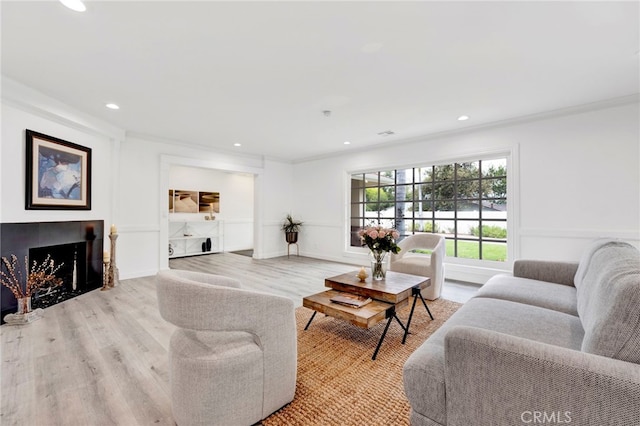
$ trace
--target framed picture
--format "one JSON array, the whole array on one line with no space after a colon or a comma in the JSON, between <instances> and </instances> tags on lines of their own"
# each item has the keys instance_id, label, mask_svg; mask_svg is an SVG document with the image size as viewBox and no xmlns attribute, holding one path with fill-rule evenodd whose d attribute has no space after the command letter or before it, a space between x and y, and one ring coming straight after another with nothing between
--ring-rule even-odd
<instances>
[{"instance_id":1,"label":"framed picture","mask_svg":"<svg viewBox=\"0 0 640 426\"><path fill-rule=\"evenodd\" d=\"M59 210L63 209L86 210L91 210L91 149L66 141L29 130L26 130L26 175L25 208L29 210Z\"/></svg>"},{"instance_id":2,"label":"framed picture","mask_svg":"<svg viewBox=\"0 0 640 426\"><path fill-rule=\"evenodd\" d=\"M185 190L169 189L169 213L205 213L210 215L220 212L220 193L216 192L189 190Z\"/></svg>"},{"instance_id":3,"label":"framed picture","mask_svg":"<svg viewBox=\"0 0 640 426\"><path fill-rule=\"evenodd\" d=\"M219 192L199 192L199 213L220 213L220 197Z\"/></svg>"}]
</instances>

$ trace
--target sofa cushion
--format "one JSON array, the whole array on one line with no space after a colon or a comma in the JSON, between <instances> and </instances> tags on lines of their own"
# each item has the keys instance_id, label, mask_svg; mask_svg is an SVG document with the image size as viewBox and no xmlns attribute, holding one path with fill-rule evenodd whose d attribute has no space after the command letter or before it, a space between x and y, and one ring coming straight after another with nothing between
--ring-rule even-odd
<instances>
[{"instance_id":1,"label":"sofa cushion","mask_svg":"<svg viewBox=\"0 0 640 426\"><path fill-rule=\"evenodd\" d=\"M557 261L543 260L519 259L514 261L513 268L513 276L517 277L549 282L558 284L562 284L574 287L574 282L579 263L577 262Z\"/></svg>"},{"instance_id":2,"label":"sofa cushion","mask_svg":"<svg viewBox=\"0 0 640 426\"><path fill-rule=\"evenodd\" d=\"M584 331L580 319L572 315L544 308L511 301L489 298L477 297L470 300L466 303L430 337L429 341L436 342L440 345L444 345L444 336L450 327L461 325L471 326L495 331L544 343L576 350L580 350L584 335Z\"/></svg>"},{"instance_id":3,"label":"sofa cushion","mask_svg":"<svg viewBox=\"0 0 640 426\"><path fill-rule=\"evenodd\" d=\"M402 258L393 262L392 270L414 275L423 276L429 276L432 274L431 261L431 256L429 255L420 254L416 255L409 253Z\"/></svg>"},{"instance_id":4,"label":"sofa cushion","mask_svg":"<svg viewBox=\"0 0 640 426\"><path fill-rule=\"evenodd\" d=\"M585 275L591 264L591 259L595 253L601 248L612 243L616 243L616 240L610 239L599 239L592 242L586 247L582 253L577 270L574 277L574 285L577 289L581 285Z\"/></svg>"},{"instance_id":5,"label":"sofa cushion","mask_svg":"<svg viewBox=\"0 0 640 426\"><path fill-rule=\"evenodd\" d=\"M446 424L444 360L444 337L450 328L459 325L464 325L487 329L579 351L584 333L579 318L565 313L511 301L482 297L476 297L468 301L453 315L424 343L409 357L404 366L403 377L405 392L411 404L412 410L440 424Z\"/></svg>"},{"instance_id":6,"label":"sofa cushion","mask_svg":"<svg viewBox=\"0 0 640 426\"><path fill-rule=\"evenodd\" d=\"M630 244L612 241L601 245L594 250L577 287L577 308L586 333L582 346L582 351L640 364L640 252Z\"/></svg>"},{"instance_id":7,"label":"sofa cushion","mask_svg":"<svg viewBox=\"0 0 640 426\"><path fill-rule=\"evenodd\" d=\"M485 297L512 301L549 309L577 316L577 312L576 291L575 287L566 285L515 277L505 274L493 276L477 293L475 297Z\"/></svg>"}]
</instances>

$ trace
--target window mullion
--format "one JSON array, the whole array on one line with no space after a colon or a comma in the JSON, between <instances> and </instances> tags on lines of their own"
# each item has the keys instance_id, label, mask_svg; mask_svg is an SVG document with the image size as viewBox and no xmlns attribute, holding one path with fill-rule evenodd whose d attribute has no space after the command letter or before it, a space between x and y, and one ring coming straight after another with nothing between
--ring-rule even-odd
<instances>
[{"instance_id":1,"label":"window mullion","mask_svg":"<svg viewBox=\"0 0 640 426\"><path fill-rule=\"evenodd\" d=\"M482 163L482 159L477 163L479 164L478 171L479 184L478 199L478 207L479 213L478 228L478 245L479 259L482 260L483 258L483 215L482 194L483 190Z\"/></svg>"},{"instance_id":2,"label":"window mullion","mask_svg":"<svg viewBox=\"0 0 640 426\"><path fill-rule=\"evenodd\" d=\"M507 197L504 189L507 179L505 157L487 160L457 161L445 164L353 174L351 209L351 226L367 226L374 220L381 224L394 221L397 229L404 235L426 232L437 233L451 233L445 237L453 256L471 259L488 260L506 260L506 247L508 240L503 231L508 220L506 213ZM429 210L426 216L423 209ZM484 229L485 222L488 228Z\"/></svg>"}]
</instances>

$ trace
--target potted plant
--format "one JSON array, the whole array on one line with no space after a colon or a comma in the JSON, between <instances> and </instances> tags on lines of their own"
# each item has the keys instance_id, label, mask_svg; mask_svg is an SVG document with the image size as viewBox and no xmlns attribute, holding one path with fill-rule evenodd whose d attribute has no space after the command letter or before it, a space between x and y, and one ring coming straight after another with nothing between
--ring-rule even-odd
<instances>
[{"instance_id":1,"label":"potted plant","mask_svg":"<svg viewBox=\"0 0 640 426\"><path fill-rule=\"evenodd\" d=\"M293 244L297 243L299 229L303 222L294 220L290 214L288 214L283 224L282 225L282 229L285 233L286 242L289 244Z\"/></svg>"}]
</instances>

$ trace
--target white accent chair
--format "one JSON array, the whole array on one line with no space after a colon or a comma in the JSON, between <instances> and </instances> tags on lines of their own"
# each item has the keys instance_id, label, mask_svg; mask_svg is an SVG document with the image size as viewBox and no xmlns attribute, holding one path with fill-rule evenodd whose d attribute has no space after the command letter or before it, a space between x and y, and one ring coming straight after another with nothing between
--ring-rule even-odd
<instances>
[{"instance_id":1,"label":"white accent chair","mask_svg":"<svg viewBox=\"0 0 640 426\"><path fill-rule=\"evenodd\" d=\"M178 327L171 338L169 352L170 381L173 416L178 426L201 425L253 425L293 400L296 386L297 358L297 336L293 301L289 298L242 289L239 281L231 278L191 271L168 270L157 273L156 279L159 308L162 317Z\"/></svg>"},{"instance_id":2,"label":"white accent chair","mask_svg":"<svg viewBox=\"0 0 640 426\"><path fill-rule=\"evenodd\" d=\"M436 234L424 233L426 234L417 234L408 236L397 244L402 250L397 254L391 254L390 263L390 270L392 271L427 277L431 277L431 285L422 291L422 296L427 299L432 300L439 299L444 281L444 258L446 253L444 237ZM431 254L424 254L411 252L416 249L425 249L431 251Z\"/></svg>"}]
</instances>

